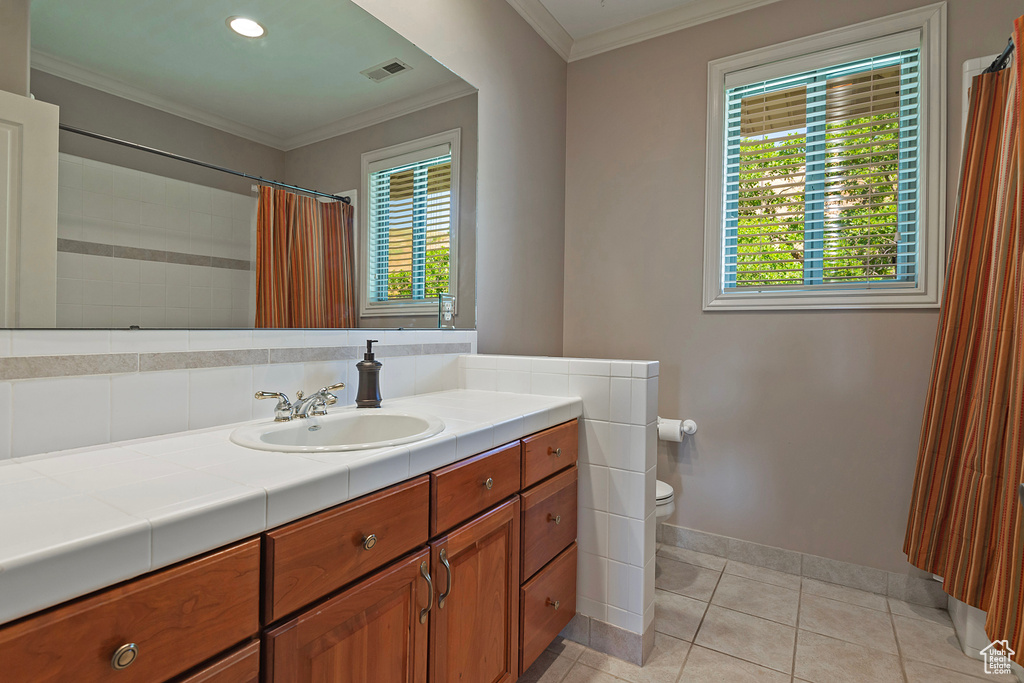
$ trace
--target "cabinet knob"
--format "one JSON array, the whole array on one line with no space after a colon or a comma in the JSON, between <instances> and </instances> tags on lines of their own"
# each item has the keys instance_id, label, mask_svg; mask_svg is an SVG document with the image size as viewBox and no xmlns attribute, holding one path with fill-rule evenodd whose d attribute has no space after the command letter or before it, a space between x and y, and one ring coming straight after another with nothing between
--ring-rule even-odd
<instances>
[{"instance_id":1,"label":"cabinet knob","mask_svg":"<svg viewBox=\"0 0 1024 683\"><path fill-rule=\"evenodd\" d=\"M139 651L136 643L128 643L122 645L116 649L111 658L111 667L115 670L123 670L130 666L137 658Z\"/></svg>"},{"instance_id":2,"label":"cabinet knob","mask_svg":"<svg viewBox=\"0 0 1024 683\"><path fill-rule=\"evenodd\" d=\"M560 457L562 453L562 449L560 447L556 448L549 448L549 453L553 453L556 457Z\"/></svg>"},{"instance_id":3,"label":"cabinet knob","mask_svg":"<svg viewBox=\"0 0 1024 683\"><path fill-rule=\"evenodd\" d=\"M493 488L494 483L493 478L488 477L485 482L484 484L487 489L490 490Z\"/></svg>"},{"instance_id":4,"label":"cabinet knob","mask_svg":"<svg viewBox=\"0 0 1024 683\"><path fill-rule=\"evenodd\" d=\"M377 542L377 538L375 534L370 534L363 539L363 548L366 550L370 550L375 547Z\"/></svg>"},{"instance_id":5,"label":"cabinet knob","mask_svg":"<svg viewBox=\"0 0 1024 683\"><path fill-rule=\"evenodd\" d=\"M560 601L554 599L554 601L549 598L548 597L544 606L550 606L557 610L559 609L560 605Z\"/></svg>"},{"instance_id":6,"label":"cabinet knob","mask_svg":"<svg viewBox=\"0 0 1024 683\"><path fill-rule=\"evenodd\" d=\"M549 514L547 518L549 522L550 521L554 521L555 525L559 525L561 520L561 516L559 515L555 515Z\"/></svg>"}]
</instances>

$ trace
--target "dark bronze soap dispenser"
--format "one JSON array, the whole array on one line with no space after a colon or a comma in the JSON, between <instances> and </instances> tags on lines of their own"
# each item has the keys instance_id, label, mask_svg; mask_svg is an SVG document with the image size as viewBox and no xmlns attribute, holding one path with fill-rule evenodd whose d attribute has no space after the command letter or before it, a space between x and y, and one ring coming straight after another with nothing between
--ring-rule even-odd
<instances>
[{"instance_id":1,"label":"dark bronze soap dispenser","mask_svg":"<svg viewBox=\"0 0 1024 683\"><path fill-rule=\"evenodd\" d=\"M356 364L359 376L356 404L357 408L380 408L381 402L381 397L379 385L379 375L382 363L376 361L372 349L372 344L378 340L367 340L367 349L363 360Z\"/></svg>"}]
</instances>

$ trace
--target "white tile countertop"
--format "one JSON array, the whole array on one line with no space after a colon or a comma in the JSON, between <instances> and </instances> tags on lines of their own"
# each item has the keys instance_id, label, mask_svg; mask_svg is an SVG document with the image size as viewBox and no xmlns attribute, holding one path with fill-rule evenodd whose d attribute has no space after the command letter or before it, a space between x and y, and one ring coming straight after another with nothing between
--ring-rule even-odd
<instances>
[{"instance_id":1,"label":"white tile countertop","mask_svg":"<svg viewBox=\"0 0 1024 683\"><path fill-rule=\"evenodd\" d=\"M252 450L228 441L235 425L19 458L0 463L0 624L250 536L580 416L582 399L486 391L454 390L384 401L383 406L431 414L445 421L445 431L426 440L394 448L333 453L283 453Z\"/></svg>"}]
</instances>

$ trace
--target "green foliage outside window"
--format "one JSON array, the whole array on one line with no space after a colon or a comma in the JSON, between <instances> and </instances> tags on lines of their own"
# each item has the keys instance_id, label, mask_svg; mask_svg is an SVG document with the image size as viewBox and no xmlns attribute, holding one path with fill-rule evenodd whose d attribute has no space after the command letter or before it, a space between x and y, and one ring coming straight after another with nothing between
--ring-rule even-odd
<instances>
[{"instance_id":1,"label":"green foliage outside window","mask_svg":"<svg viewBox=\"0 0 1024 683\"><path fill-rule=\"evenodd\" d=\"M897 112L883 114L833 122L826 125L824 190L825 206L822 262L824 282L866 281L895 278L898 246L896 235L899 156L899 121ZM807 133L803 128L778 137L743 139L739 191L737 286L804 284L805 238L810 236L805 222Z\"/></svg>"}]
</instances>

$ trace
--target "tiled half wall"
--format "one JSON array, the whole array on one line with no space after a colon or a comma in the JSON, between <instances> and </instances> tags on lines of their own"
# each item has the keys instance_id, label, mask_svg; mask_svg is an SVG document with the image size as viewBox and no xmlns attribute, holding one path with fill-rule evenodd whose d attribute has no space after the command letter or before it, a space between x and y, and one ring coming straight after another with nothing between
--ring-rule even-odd
<instances>
[{"instance_id":1,"label":"tiled half wall","mask_svg":"<svg viewBox=\"0 0 1024 683\"><path fill-rule=\"evenodd\" d=\"M366 338L380 340L375 349L382 363L381 388L384 399L457 388L459 355L476 352L476 332L471 330L0 330L0 459L234 423L273 415L274 401L254 401L256 390L283 391L293 398L298 388L308 392L341 381L348 386L338 394L340 404L354 403L357 380L355 363L362 358Z\"/></svg>"},{"instance_id":2,"label":"tiled half wall","mask_svg":"<svg viewBox=\"0 0 1024 683\"><path fill-rule=\"evenodd\" d=\"M655 501L657 433L658 362L510 356L473 355L461 358L460 385L468 389L506 391L558 396L580 396L584 402L579 454L579 483L577 617L566 634L604 652L640 664L653 646L655 559Z\"/></svg>"}]
</instances>

